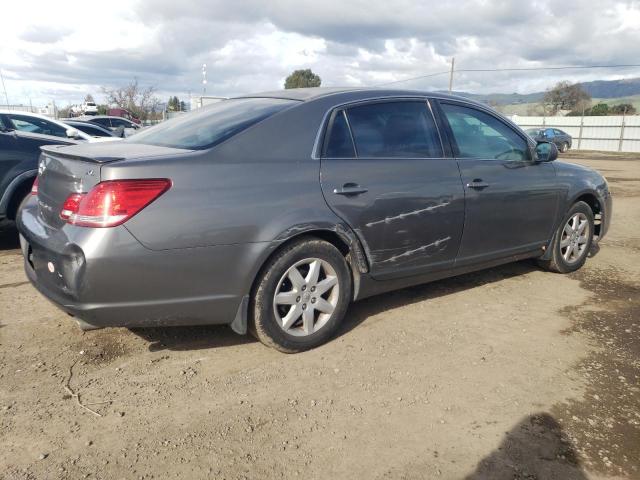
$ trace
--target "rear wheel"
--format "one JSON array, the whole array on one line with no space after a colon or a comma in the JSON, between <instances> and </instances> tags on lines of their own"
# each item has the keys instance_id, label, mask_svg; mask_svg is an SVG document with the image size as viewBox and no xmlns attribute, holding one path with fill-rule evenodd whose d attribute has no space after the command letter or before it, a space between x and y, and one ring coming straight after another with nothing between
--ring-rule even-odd
<instances>
[{"instance_id":1,"label":"rear wheel","mask_svg":"<svg viewBox=\"0 0 640 480\"><path fill-rule=\"evenodd\" d=\"M560 147L560 152L562 153L566 153L568 151L569 147L568 143L567 142L563 142Z\"/></svg>"},{"instance_id":2,"label":"rear wheel","mask_svg":"<svg viewBox=\"0 0 640 480\"><path fill-rule=\"evenodd\" d=\"M594 215L589 205L584 202L576 202L568 212L555 234L551 246L552 251L550 260L539 261L540 266L548 270L560 273L567 273L575 271L582 267L586 260L592 244L594 228Z\"/></svg>"},{"instance_id":3,"label":"rear wheel","mask_svg":"<svg viewBox=\"0 0 640 480\"><path fill-rule=\"evenodd\" d=\"M272 258L265 267L258 280L251 302L250 330L262 343L287 353L299 352L313 348L324 343L332 337L345 314L351 297L351 276L346 260L340 251L328 242L311 238L297 241L286 247Z\"/></svg>"}]
</instances>

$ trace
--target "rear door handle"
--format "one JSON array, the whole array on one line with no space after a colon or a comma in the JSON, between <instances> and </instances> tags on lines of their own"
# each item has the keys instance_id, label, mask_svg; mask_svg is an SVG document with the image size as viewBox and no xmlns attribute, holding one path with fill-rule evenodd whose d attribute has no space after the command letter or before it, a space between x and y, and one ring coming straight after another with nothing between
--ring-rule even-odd
<instances>
[{"instance_id":1,"label":"rear door handle","mask_svg":"<svg viewBox=\"0 0 640 480\"><path fill-rule=\"evenodd\" d=\"M489 185L488 183L484 182L480 179L474 179L474 180L466 184L467 188L469 188L481 190L488 187Z\"/></svg>"},{"instance_id":2,"label":"rear door handle","mask_svg":"<svg viewBox=\"0 0 640 480\"><path fill-rule=\"evenodd\" d=\"M367 192L369 190L363 187L362 187L355 183L346 183L339 189L337 188L333 190L333 193L339 195L349 196L362 194Z\"/></svg>"}]
</instances>

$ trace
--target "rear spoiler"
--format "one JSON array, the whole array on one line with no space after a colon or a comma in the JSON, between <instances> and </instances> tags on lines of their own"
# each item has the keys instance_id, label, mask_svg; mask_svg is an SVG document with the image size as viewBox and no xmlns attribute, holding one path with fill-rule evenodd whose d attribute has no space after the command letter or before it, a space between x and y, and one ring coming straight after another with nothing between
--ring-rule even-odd
<instances>
[{"instance_id":1,"label":"rear spoiler","mask_svg":"<svg viewBox=\"0 0 640 480\"><path fill-rule=\"evenodd\" d=\"M81 161L85 162L102 164L125 159L127 157L105 156L85 156L70 154L59 150L67 145L50 145L40 147L41 151L45 154L59 158Z\"/></svg>"}]
</instances>

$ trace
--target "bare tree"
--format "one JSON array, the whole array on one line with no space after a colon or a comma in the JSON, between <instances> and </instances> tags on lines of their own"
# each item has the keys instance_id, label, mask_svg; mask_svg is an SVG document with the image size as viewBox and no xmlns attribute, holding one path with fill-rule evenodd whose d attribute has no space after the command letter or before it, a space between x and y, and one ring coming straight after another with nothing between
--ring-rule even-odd
<instances>
[{"instance_id":1,"label":"bare tree","mask_svg":"<svg viewBox=\"0 0 640 480\"><path fill-rule=\"evenodd\" d=\"M85 97L84 102L87 103L92 102L90 103L95 103L95 101L92 95L91 94L87 94Z\"/></svg>"},{"instance_id":2,"label":"bare tree","mask_svg":"<svg viewBox=\"0 0 640 480\"><path fill-rule=\"evenodd\" d=\"M555 86L547 91L544 96L543 101L548 113L554 115L561 110L581 110L590 106L591 98L589 94L579 85L571 83L567 81L557 82Z\"/></svg>"},{"instance_id":3,"label":"bare tree","mask_svg":"<svg viewBox=\"0 0 640 480\"><path fill-rule=\"evenodd\" d=\"M144 88L139 85L137 78L134 78L134 80L124 87L110 89L102 86L102 92L105 94L108 104L117 106L126 109L145 121L156 109L159 103L159 99L155 95L155 88L151 86Z\"/></svg>"}]
</instances>

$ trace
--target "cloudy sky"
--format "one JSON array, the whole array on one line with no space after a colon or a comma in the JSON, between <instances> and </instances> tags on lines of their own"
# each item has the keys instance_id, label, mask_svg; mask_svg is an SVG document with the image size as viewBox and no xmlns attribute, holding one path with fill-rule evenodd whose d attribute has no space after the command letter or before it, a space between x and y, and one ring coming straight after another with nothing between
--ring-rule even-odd
<instances>
[{"instance_id":1,"label":"cloudy sky","mask_svg":"<svg viewBox=\"0 0 640 480\"><path fill-rule=\"evenodd\" d=\"M545 1L473 0L444 1L408 0L270 0L144 0L74 1L31 0L6 2L2 7L2 41L0 45L0 63L10 103L43 104L53 99L60 105L78 102L89 92L101 101L100 86L123 86L136 76L142 85L153 85L162 99L170 94L183 97L202 91L201 66L206 62L208 75L207 94L223 96L281 88L285 77L296 68L310 68L321 76L324 86L371 86L448 70L451 56L460 69L640 63L640 1L580 0ZM454 89L479 93L498 92L526 92L543 90L558 80L580 81L640 76L640 69L600 70L521 73L457 73ZM399 88L446 89L449 76L442 75L396 84ZM0 84L0 104L6 103Z\"/></svg>"}]
</instances>

